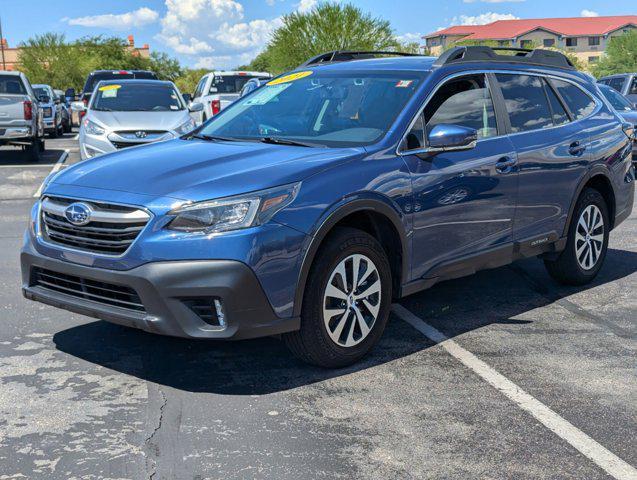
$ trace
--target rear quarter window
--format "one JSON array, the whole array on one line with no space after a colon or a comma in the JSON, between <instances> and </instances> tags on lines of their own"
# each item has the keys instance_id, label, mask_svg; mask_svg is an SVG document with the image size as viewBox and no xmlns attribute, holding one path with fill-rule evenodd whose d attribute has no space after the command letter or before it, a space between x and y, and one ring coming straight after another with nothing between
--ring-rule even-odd
<instances>
[{"instance_id":1,"label":"rear quarter window","mask_svg":"<svg viewBox=\"0 0 637 480\"><path fill-rule=\"evenodd\" d=\"M552 79L551 82L558 92L564 101L576 120L584 118L591 114L594 111L596 104L592 97L587 94L580 88L566 81Z\"/></svg>"},{"instance_id":2,"label":"rear quarter window","mask_svg":"<svg viewBox=\"0 0 637 480\"><path fill-rule=\"evenodd\" d=\"M505 102L510 121L512 133L516 133L546 128L554 126L553 117L544 88L543 78L529 75L496 74Z\"/></svg>"},{"instance_id":3,"label":"rear quarter window","mask_svg":"<svg viewBox=\"0 0 637 480\"><path fill-rule=\"evenodd\" d=\"M20 77L11 75L0 75L0 94L7 94L26 95L26 89L21 80Z\"/></svg>"}]
</instances>

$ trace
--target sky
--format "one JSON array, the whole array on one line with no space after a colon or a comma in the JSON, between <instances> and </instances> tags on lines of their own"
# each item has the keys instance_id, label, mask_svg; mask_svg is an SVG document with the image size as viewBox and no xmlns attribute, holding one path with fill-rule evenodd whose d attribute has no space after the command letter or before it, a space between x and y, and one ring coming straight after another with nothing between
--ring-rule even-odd
<instances>
[{"instance_id":1,"label":"sky","mask_svg":"<svg viewBox=\"0 0 637 480\"><path fill-rule=\"evenodd\" d=\"M281 16L296 11L307 11L313 7L317 0L54 0L0 0L0 15L4 36L12 47L34 35L46 32L64 33L69 40L97 34L123 37L133 33L137 46L148 43L153 51L162 51L177 58L184 66L217 69L235 67L249 62L266 44L270 34L281 22ZM487 23L498 19L556 17L568 17L634 14L629 6L632 2L612 2L602 0L348 0L364 11L381 18L389 20L397 36L405 41L417 41L423 35L451 25Z\"/></svg>"}]
</instances>

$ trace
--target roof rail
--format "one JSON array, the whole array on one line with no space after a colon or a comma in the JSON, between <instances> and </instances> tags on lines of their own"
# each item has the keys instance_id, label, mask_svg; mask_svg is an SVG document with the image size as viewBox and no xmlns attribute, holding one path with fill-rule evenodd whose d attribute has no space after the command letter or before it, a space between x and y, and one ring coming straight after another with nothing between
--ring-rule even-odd
<instances>
[{"instance_id":1,"label":"roof rail","mask_svg":"<svg viewBox=\"0 0 637 480\"><path fill-rule=\"evenodd\" d=\"M323 63L340 62L365 59L374 58L381 55L392 56L422 56L421 54L390 51L361 51L335 50L337 51L326 52L311 58L298 67L306 67Z\"/></svg>"},{"instance_id":2,"label":"roof rail","mask_svg":"<svg viewBox=\"0 0 637 480\"><path fill-rule=\"evenodd\" d=\"M574 65L568 57L562 53L554 50L536 49L533 50L529 49L506 47L468 46L459 46L450 49L440 55L433 65L435 67L457 63L472 62L482 62L486 61L495 62L516 63L570 69L575 69ZM508 51L517 52L513 55L499 55L497 51Z\"/></svg>"}]
</instances>

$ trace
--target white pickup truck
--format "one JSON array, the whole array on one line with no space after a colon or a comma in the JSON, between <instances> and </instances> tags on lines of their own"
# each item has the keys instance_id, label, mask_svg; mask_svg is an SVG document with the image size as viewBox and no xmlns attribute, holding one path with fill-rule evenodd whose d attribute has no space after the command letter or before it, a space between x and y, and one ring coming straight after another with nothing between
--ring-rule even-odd
<instances>
[{"instance_id":1,"label":"white pickup truck","mask_svg":"<svg viewBox=\"0 0 637 480\"><path fill-rule=\"evenodd\" d=\"M216 114L228 105L240 97L240 92L246 82L253 78L264 80L272 78L271 74L265 72L243 71L216 71L205 74L200 80L192 97L192 102L202 103L204 107L203 111L193 114L194 119L199 123L204 122Z\"/></svg>"},{"instance_id":2,"label":"white pickup truck","mask_svg":"<svg viewBox=\"0 0 637 480\"><path fill-rule=\"evenodd\" d=\"M9 145L21 147L31 161L38 161L44 149L44 127L42 113L33 89L25 75L19 72L9 71L0 71L0 146Z\"/></svg>"}]
</instances>

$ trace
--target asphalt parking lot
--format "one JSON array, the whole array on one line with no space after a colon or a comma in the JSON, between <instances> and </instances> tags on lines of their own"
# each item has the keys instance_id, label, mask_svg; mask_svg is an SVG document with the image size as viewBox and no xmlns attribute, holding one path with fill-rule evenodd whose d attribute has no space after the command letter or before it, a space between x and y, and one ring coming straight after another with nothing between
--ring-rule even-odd
<instances>
[{"instance_id":1,"label":"asphalt parking lot","mask_svg":"<svg viewBox=\"0 0 637 480\"><path fill-rule=\"evenodd\" d=\"M296 362L276 338L232 343L197 342L156 336L26 301L21 296L18 254L30 207L42 181L50 171L79 161L74 134L47 141L48 155L38 164L27 164L15 149L0 149L0 479L114 479L297 478L576 479L637 479L637 212L611 234L611 244L604 267L594 284L581 288L561 287L551 280L540 262L534 259L443 284L403 300L395 309L381 343L364 362L344 370L321 370Z\"/></svg>"}]
</instances>

